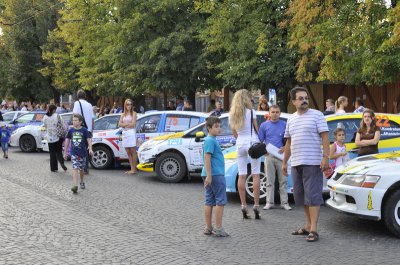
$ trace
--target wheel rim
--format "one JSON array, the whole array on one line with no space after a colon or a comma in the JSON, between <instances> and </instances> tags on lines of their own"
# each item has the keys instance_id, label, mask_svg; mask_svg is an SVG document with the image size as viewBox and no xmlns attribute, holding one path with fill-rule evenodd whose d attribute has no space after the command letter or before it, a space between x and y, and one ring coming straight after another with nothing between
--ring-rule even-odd
<instances>
[{"instance_id":1,"label":"wheel rim","mask_svg":"<svg viewBox=\"0 0 400 265\"><path fill-rule=\"evenodd\" d=\"M96 150L93 155L92 158L92 162L93 162L95 166L100 167L105 166L108 160L108 156L107 153L102 150Z\"/></svg>"},{"instance_id":2,"label":"wheel rim","mask_svg":"<svg viewBox=\"0 0 400 265\"><path fill-rule=\"evenodd\" d=\"M399 227L400 225L400 200L399 200L394 208L394 217L396 222Z\"/></svg>"},{"instance_id":3,"label":"wheel rim","mask_svg":"<svg viewBox=\"0 0 400 265\"><path fill-rule=\"evenodd\" d=\"M266 174L263 173L265 172L260 172L260 199L262 199L266 197L266 182L267 184L266 178ZM254 198L254 194L253 190L254 188L253 179L251 174L249 174L246 179L245 188L246 186L246 193L252 197L253 198Z\"/></svg>"},{"instance_id":4,"label":"wheel rim","mask_svg":"<svg viewBox=\"0 0 400 265\"><path fill-rule=\"evenodd\" d=\"M20 141L22 141L21 145L23 150L28 151L33 149L33 144L31 140L32 139L27 138L29 137L25 137Z\"/></svg>"},{"instance_id":5,"label":"wheel rim","mask_svg":"<svg viewBox=\"0 0 400 265\"><path fill-rule=\"evenodd\" d=\"M168 158L163 160L160 166L161 171L162 175L168 178L172 178L176 177L179 173L181 169L180 165L178 160L174 158Z\"/></svg>"}]
</instances>

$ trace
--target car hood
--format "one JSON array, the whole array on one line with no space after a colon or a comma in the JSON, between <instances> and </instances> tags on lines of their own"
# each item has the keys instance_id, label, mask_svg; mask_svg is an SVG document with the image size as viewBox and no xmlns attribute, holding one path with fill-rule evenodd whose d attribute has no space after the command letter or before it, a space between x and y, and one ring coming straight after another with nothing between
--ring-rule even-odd
<instances>
[{"instance_id":1,"label":"car hood","mask_svg":"<svg viewBox=\"0 0 400 265\"><path fill-rule=\"evenodd\" d=\"M394 166L398 167L400 164L400 151L395 151L397 152L392 152L370 155L356 158L351 160L345 164L337 168L336 172L337 171L339 175L345 174L360 174L371 173L375 172L381 174L389 169Z\"/></svg>"}]
</instances>

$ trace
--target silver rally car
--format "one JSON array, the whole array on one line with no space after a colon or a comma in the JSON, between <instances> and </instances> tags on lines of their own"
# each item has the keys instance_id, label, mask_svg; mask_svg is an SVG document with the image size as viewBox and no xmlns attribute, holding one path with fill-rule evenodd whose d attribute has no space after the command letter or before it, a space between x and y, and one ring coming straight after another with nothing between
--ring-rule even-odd
<instances>
[{"instance_id":1,"label":"silver rally car","mask_svg":"<svg viewBox=\"0 0 400 265\"><path fill-rule=\"evenodd\" d=\"M375 220L382 220L390 232L400 238L400 151L370 155L356 158L337 168L333 176L328 180L327 184L330 191L330 197L326 202L329 207L344 213L355 215L364 218Z\"/></svg>"}]
</instances>

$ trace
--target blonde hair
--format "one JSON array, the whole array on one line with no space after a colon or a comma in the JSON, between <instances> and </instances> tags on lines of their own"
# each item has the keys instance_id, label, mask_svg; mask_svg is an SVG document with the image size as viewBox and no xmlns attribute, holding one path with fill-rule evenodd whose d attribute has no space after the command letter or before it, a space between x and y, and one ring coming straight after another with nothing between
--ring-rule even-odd
<instances>
[{"instance_id":1,"label":"blonde hair","mask_svg":"<svg viewBox=\"0 0 400 265\"><path fill-rule=\"evenodd\" d=\"M133 116L134 110L133 112L134 105L133 107L133 101L130 99L126 99L124 103L124 110L122 114L123 118L124 117L129 114L132 116ZM129 112L127 108L127 103L130 102L132 105L131 104L131 109Z\"/></svg>"},{"instance_id":2,"label":"blonde hair","mask_svg":"<svg viewBox=\"0 0 400 265\"><path fill-rule=\"evenodd\" d=\"M229 120L231 129L237 130L242 128L244 126L246 109L252 109L252 105L251 98L249 91L245 89L241 89L236 92L233 97L231 106L229 114Z\"/></svg>"},{"instance_id":3,"label":"blonde hair","mask_svg":"<svg viewBox=\"0 0 400 265\"><path fill-rule=\"evenodd\" d=\"M340 104L341 104L349 99L345 96L341 96L336 100L335 105L335 113L338 109L339 111Z\"/></svg>"}]
</instances>

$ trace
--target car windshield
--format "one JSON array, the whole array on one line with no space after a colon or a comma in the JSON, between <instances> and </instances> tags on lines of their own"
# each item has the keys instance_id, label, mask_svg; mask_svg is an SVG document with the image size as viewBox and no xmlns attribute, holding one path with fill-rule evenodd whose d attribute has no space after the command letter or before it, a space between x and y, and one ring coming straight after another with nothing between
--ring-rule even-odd
<instances>
[{"instance_id":1,"label":"car windshield","mask_svg":"<svg viewBox=\"0 0 400 265\"><path fill-rule=\"evenodd\" d=\"M9 122L10 121L14 118L15 114L16 113L6 113L4 114L3 115L3 119L5 122Z\"/></svg>"},{"instance_id":2,"label":"car windshield","mask_svg":"<svg viewBox=\"0 0 400 265\"><path fill-rule=\"evenodd\" d=\"M359 128L361 119L359 118L357 119L343 119L331 121L328 122L329 134L329 139L332 144L335 141L334 136L334 130L337 128L343 128L345 131L345 141L343 142L347 143L354 142L355 140L355 136L358 129Z\"/></svg>"},{"instance_id":3,"label":"car windshield","mask_svg":"<svg viewBox=\"0 0 400 265\"><path fill-rule=\"evenodd\" d=\"M120 115L114 115L110 116L104 116L103 118L97 119L94 123L94 129L95 131L100 130L108 130L117 129L120 117Z\"/></svg>"},{"instance_id":4,"label":"car windshield","mask_svg":"<svg viewBox=\"0 0 400 265\"><path fill-rule=\"evenodd\" d=\"M32 121L35 115L34 113L30 113L25 115L24 115L16 119L16 122L19 123L24 123Z\"/></svg>"}]
</instances>

